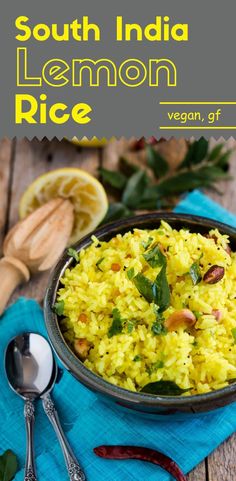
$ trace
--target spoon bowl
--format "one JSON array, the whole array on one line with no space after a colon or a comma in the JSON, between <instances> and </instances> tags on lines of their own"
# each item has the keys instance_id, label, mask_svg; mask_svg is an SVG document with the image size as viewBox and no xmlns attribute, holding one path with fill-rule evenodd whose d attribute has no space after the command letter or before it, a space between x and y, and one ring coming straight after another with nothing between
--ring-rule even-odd
<instances>
[{"instance_id":1,"label":"spoon bowl","mask_svg":"<svg viewBox=\"0 0 236 481\"><path fill-rule=\"evenodd\" d=\"M40 396L47 388L51 380L54 369L54 358L49 344L43 336L35 333L24 333L11 340L7 347L5 357L5 368L7 377L11 388L20 396L25 400L32 400Z\"/></svg>"}]
</instances>

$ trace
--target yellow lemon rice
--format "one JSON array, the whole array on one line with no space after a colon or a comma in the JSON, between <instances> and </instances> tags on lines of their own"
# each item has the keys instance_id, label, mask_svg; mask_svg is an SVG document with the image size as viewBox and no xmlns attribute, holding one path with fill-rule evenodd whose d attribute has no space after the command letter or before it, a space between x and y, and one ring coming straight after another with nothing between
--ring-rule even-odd
<instances>
[{"instance_id":1,"label":"yellow lemon rice","mask_svg":"<svg viewBox=\"0 0 236 481\"><path fill-rule=\"evenodd\" d=\"M152 230L135 229L122 235L118 235L107 242L101 242L93 236L91 245L80 252L80 261L64 273L56 301L62 303L64 312L61 321L61 329L67 341L72 347L76 345L76 340L85 341L89 347L84 362L89 369L109 382L132 391L138 391L148 384L162 380L174 382L188 394L200 394L224 387L236 377L236 254L227 249L229 238L215 230L210 232L208 237L185 229L175 230L167 223L162 221L159 228ZM156 332L153 328L157 319L158 306L140 294L133 277L140 273L153 283L161 269L160 265L154 267L143 257L155 244L159 246L166 259L166 275L170 291L170 303L158 318L162 329ZM182 309L189 309L197 319L193 326L180 325L172 330L165 329L165 322L171 314ZM213 285L204 281L204 275L213 264L224 268L224 277ZM196 265L201 280L196 283L190 274L192 265ZM114 313L119 316L118 329L111 329L114 324ZM220 320L214 313L220 313Z\"/></svg>"}]
</instances>

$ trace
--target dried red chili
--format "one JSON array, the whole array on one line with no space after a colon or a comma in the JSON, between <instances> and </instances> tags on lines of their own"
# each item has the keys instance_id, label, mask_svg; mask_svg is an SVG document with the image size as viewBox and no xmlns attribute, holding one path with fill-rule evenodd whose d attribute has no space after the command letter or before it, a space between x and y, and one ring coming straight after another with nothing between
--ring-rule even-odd
<instances>
[{"instance_id":1,"label":"dried red chili","mask_svg":"<svg viewBox=\"0 0 236 481\"><path fill-rule=\"evenodd\" d=\"M119 460L132 459L136 459L152 463L157 465L161 467L168 472L178 481L187 481L185 476L179 467L171 458L156 450L144 447L133 446L111 445L104 445L94 448L95 454L100 457L108 459L115 459Z\"/></svg>"}]
</instances>

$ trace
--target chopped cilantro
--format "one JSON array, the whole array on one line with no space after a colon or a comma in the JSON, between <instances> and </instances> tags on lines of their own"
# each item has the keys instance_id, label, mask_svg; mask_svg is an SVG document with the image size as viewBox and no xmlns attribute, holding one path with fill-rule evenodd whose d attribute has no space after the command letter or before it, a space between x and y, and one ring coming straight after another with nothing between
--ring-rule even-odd
<instances>
[{"instance_id":1,"label":"chopped cilantro","mask_svg":"<svg viewBox=\"0 0 236 481\"><path fill-rule=\"evenodd\" d=\"M133 359L134 362L138 362L142 360L142 356L140 355L136 355Z\"/></svg>"},{"instance_id":2,"label":"chopped cilantro","mask_svg":"<svg viewBox=\"0 0 236 481\"><path fill-rule=\"evenodd\" d=\"M123 325L124 321L121 317L120 312L118 308L114 308L112 312L113 320L112 318L112 323L108 331L108 338L114 337L113 336L121 333L123 329Z\"/></svg>"},{"instance_id":3,"label":"chopped cilantro","mask_svg":"<svg viewBox=\"0 0 236 481\"><path fill-rule=\"evenodd\" d=\"M53 307L53 311L59 316L62 316L64 312L64 301L62 300L57 302L56 302Z\"/></svg>"},{"instance_id":4,"label":"chopped cilantro","mask_svg":"<svg viewBox=\"0 0 236 481\"><path fill-rule=\"evenodd\" d=\"M136 324L136 320L128 320L127 323L127 327L128 333L132 333L133 330Z\"/></svg>"},{"instance_id":5,"label":"chopped cilantro","mask_svg":"<svg viewBox=\"0 0 236 481\"><path fill-rule=\"evenodd\" d=\"M73 248L69 248L67 249L67 253L70 257L74 258L74 259L78 264L80 261L80 256L78 252L74 249Z\"/></svg>"},{"instance_id":6,"label":"chopped cilantro","mask_svg":"<svg viewBox=\"0 0 236 481\"><path fill-rule=\"evenodd\" d=\"M167 330L164 324L164 318L159 311L159 310L158 306L154 305L153 310L154 308L154 312L156 315L156 319L153 323L151 329L153 334L156 335L163 335L167 334Z\"/></svg>"},{"instance_id":7,"label":"chopped cilantro","mask_svg":"<svg viewBox=\"0 0 236 481\"><path fill-rule=\"evenodd\" d=\"M153 334L156 335L163 335L167 334L167 330L165 326L164 325L163 321L159 320L155 320L152 325L151 329Z\"/></svg>"},{"instance_id":8,"label":"chopped cilantro","mask_svg":"<svg viewBox=\"0 0 236 481\"><path fill-rule=\"evenodd\" d=\"M146 370L150 376L153 372L154 372L158 370L159 369L164 367L164 362L161 360L156 361L158 362L153 363L149 366L148 366Z\"/></svg>"}]
</instances>

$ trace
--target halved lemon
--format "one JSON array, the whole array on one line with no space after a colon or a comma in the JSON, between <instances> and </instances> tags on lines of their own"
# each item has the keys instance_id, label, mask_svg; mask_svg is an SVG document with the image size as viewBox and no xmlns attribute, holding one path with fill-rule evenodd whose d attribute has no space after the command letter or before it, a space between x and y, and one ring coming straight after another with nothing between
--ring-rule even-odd
<instances>
[{"instance_id":1,"label":"halved lemon","mask_svg":"<svg viewBox=\"0 0 236 481\"><path fill-rule=\"evenodd\" d=\"M76 168L61 168L44 174L34 180L29 186L21 198L19 206L19 213L21 220L39 207L52 199L59 197L69 199L72 203L74 207L74 224L70 240L70 244L75 243L98 226L106 214L108 206L108 201L105 190L100 182L86 171Z\"/></svg>"}]
</instances>

